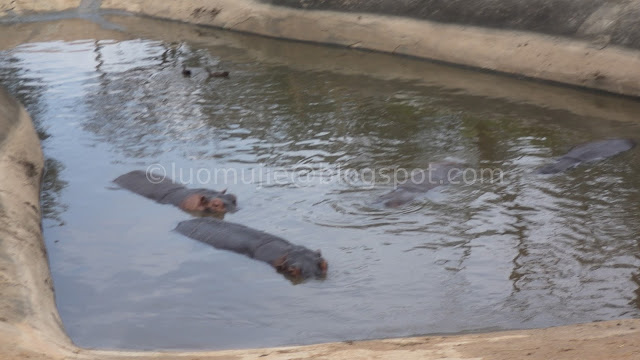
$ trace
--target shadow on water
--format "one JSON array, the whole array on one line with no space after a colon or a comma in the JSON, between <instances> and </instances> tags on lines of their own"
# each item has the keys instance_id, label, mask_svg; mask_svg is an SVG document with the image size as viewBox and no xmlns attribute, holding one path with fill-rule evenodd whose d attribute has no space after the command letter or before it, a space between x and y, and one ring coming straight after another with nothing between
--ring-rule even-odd
<instances>
[{"instance_id":1,"label":"shadow on water","mask_svg":"<svg viewBox=\"0 0 640 360\"><path fill-rule=\"evenodd\" d=\"M640 315L638 304L639 164L635 151L555 176L536 176L531 173L580 142L609 137L640 137L636 101L496 77L402 58L258 38L204 28L130 17L106 18L129 32L102 29L81 19L25 24L0 29L12 34L0 48L0 81L28 107L43 139L48 168L42 206L58 226L44 227L59 309L71 337L81 346L135 348L220 348L262 346L493 329L537 327ZM328 279L292 286L266 265L232 253L217 251L169 231L190 215L117 189L111 182L118 175L154 164L180 182L237 193L241 210L225 219L270 232L312 249L320 248L329 265ZM435 188L400 209L385 209L374 200L394 187L400 169L425 169L431 161L465 161L472 170L497 169L501 176ZM229 79L209 78L205 68L230 71ZM189 78L182 75L183 64L193 71ZM78 38L79 28L89 35Z\"/></svg>"}]
</instances>

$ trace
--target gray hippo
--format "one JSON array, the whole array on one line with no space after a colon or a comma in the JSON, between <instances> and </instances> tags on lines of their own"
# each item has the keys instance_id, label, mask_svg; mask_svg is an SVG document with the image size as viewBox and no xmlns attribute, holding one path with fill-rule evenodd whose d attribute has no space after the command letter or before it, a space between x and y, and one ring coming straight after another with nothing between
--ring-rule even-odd
<instances>
[{"instance_id":1,"label":"gray hippo","mask_svg":"<svg viewBox=\"0 0 640 360\"><path fill-rule=\"evenodd\" d=\"M585 162L591 162L612 157L618 154L629 150L635 147L636 141L629 139L611 139L607 140L601 140L579 145L574 147L566 154L555 160L554 163L539 168L536 172L538 174L555 174L566 170Z\"/></svg>"},{"instance_id":2,"label":"gray hippo","mask_svg":"<svg viewBox=\"0 0 640 360\"><path fill-rule=\"evenodd\" d=\"M191 238L208 244L218 249L233 251L267 263L294 282L313 277L322 278L326 276L328 266L327 262L323 259L319 250L313 251L301 246L293 244L282 238L238 224L228 222L212 218L198 218L191 220L183 221L179 223L175 230L179 233Z\"/></svg>"},{"instance_id":3,"label":"gray hippo","mask_svg":"<svg viewBox=\"0 0 640 360\"><path fill-rule=\"evenodd\" d=\"M381 196L379 200L387 207L395 208L405 204L411 201L422 194L438 186L451 184L449 183L459 177L464 169L465 164L456 162L439 162L430 164L428 169L413 173L406 183L400 185L392 191Z\"/></svg>"},{"instance_id":4,"label":"gray hippo","mask_svg":"<svg viewBox=\"0 0 640 360\"><path fill-rule=\"evenodd\" d=\"M234 212L237 207L237 199L235 195L231 194L226 194L226 190L218 191L203 188L195 189L189 189L182 185L174 182L170 179L164 178L159 181L152 181L156 176L150 176L146 171L136 170L123 175L115 179L114 182L123 188L138 194L162 204L171 204L178 207L187 212L198 212L219 214L223 214L227 212Z\"/></svg>"}]
</instances>

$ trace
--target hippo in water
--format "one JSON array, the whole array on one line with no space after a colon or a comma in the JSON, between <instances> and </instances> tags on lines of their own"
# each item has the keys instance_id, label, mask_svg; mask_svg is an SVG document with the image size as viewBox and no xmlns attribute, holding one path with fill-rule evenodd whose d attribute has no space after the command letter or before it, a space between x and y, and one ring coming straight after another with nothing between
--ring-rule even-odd
<instances>
[{"instance_id":1,"label":"hippo in water","mask_svg":"<svg viewBox=\"0 0 640 360\"><path fill-rule=\"evenodd\" d=\"M439 162L430 164L428 169L422 170L418 173L414 172L405 184L400 185L392 191L381 196L379 199L386 207L394 208L405 204L411 201L417 197L434 188L443 185L448 185L455 179L459 177L464 169L464 164L455 162Z\"/></svg>"},{"instance_id":2,"label":"hippo in water","mask_svg":"<svg viewBox=\"0 0 640 360\"><path fill-rule=\"evenodd\" d=\"M327 262L323 259L319 250L314 251L298 245L293 244L282 238L238 224L228 222L212 218L199 218L180 222L175 230L179 233L196 240L209 244L218 249L233 251L267 263L291 280L295 282L310 278L322 278L326 276L328 266Z\"/></svg>"},{"instance_id":3,"label":"hippo in water","mask_svg":"<svg viewBox=\"0 0 640 360\"><path fill-rule=\"evenodd\" d=\"M153 200L162 204L171 204L178 207L187 212L195 212L219 214L223 214L227 212L234 212L237 207L237 199L235 195L231 194L226 194L226 190L218 191L203 188L195 189L189 189L182 185L174 182L170 179L165 178L155 181L159 176L152 174L148 174L146 171L136 170L123 175L115 179L114 182L123 188Z\"/></svg>"},{"instance_id":4,"label":"hippo in water","mask_svg":"<svg viewBox=\"0 0 640 360\"><path fill-rule=\"evenodd\" d=\"M561 172L576 166L582 163L595 161L608 158L629 150L636 146L636 141L629 139L611 139L592 142L573 147L568 153L559 158L553 163L542 167L535 172L538 174L553 174Z\"/></svg>"}]
</instances>

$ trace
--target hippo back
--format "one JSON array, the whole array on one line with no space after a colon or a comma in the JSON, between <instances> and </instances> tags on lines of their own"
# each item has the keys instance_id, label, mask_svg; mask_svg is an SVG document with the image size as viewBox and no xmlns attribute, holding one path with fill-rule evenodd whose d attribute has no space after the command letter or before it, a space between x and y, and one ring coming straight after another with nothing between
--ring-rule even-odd
<instances>
[{"instance_id":1,"label":"hippo back","mask_svg":"<svg viewBox=\"0 0 640 360\"><path fill-rule=\"evenodd\" d=\"M155 181L153 176L150 177L147 172L140 170L136 170L120 176L113 181L123 188L153 200L160 202L169 193L173 193L182 189L184 189L184 186L175 183L171 180L167 178L162 178L161 180Z\"/></svg>"},{"instance_id":2,"label":"hippo back","mask_svg":"<svg viewBox=\"0 0 640 360\"><path fill-rule=\"evenodd\" d=\"M175 230L181 234L191 238L213 246L218 249L229 250L249 256L254 257L255 251L258 246L277 237L261 231L255 230L240 224L232 223L212 218L199 218L194 220L183 221L179 223Z\"/></svg>"},{"instance_id":3,"label":"hippo back","mask_svg":"<svg viewBox=\"0 0 640 360\"><path fill-rule=\"evenodd\" d=\"M635 141L628 139L613 139L609 140L602 140L576 146L568 152L565 156L582 161L592 161L606 158L614 156L620 153L631 149L636 145Z\"/></svg>"},{"instance_id":4,"label":"hippo back","mask_svg":"<svg viewBox=\"0 0 640 360\"><path fill-rule=\"evenodd\" d=\"M288 277L293 275L298 279L306 279L310 277L322 278L326 275L327 263L322 257L320 251L313 251L302 246L295 245L282 238L238 224L231 223L211 218L200 218L181 222L177 226L176 231L186 236L213 246L219 249L228 250L243 254L258 260L266 262Z\"/></svg>"},{"instance_id":5,"label":"hippo back","mask_svg":"<svg viewBox=\"0 0 640 360\"><path fill-rule=\"evenodd\" d=\"M635 147L636 143L633 139L611 139L607 140L602 140L579 145L574 147L566 154L557 159L554 163L539 168L535 173L542 174L555 174L567 170L584 162L590 162L612 157L618 154L629 150Z\"/></svg>"},{"instance_id":6,"label":"hippo back","mask_svg":"<svg viewBox=\"0 0 640 360\"><path fill-rule=\"evenodd\" d=\"M401 184L395 189L390 192L380 196L378 200L382 202L386 207L395 208L410 202L421 194L442 185L447 185L461 176L465 164L457 162L437 162L429 164L429 168L418 173L414 173L405 183Z\"/></svg>"},{"instance_id":7,"label":"hippo back","mask_svg":"<svg viewBox=\"0 0 640 360\"><path fill-rule=\"evenodd\" d=\"M220 199L225 205L226 211L233 212L237 211L236 197L231 194L227 194L222 192L204 188L194 189L189 189L182 185L175 182L169 178L161 177L156 174L150 174L141 170L136 170L123 175L115 179L114 182L123 188L138 194L162 204L169 204L180 207L183 201L191 195L197 194L205 197L209 199L216 198Z\"/></svg>"}]
</instances>

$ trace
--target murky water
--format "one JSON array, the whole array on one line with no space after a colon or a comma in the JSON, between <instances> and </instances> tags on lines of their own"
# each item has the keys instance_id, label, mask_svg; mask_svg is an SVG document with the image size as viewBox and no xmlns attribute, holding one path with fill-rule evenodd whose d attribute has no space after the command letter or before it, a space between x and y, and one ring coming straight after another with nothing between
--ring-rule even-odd
<instances>
[{"instance_id":1,"label":"murky water","mask_svg":"<svg viewBox=\"0 0 640 360\"><path fill-rule=\"evenodd\" d=\"M610 137L640 137L638 102L508 79L401 58L271 40L146 19L114 17L110 20L128 31L105 30L81 20L1 26L0 82L24 102L39 127L48 166L43 198L46 218L44 226L59 309L69 335L80 346L115 348L236 348L426 334L526 328L639 316L640 163L636 151L554 176L534 176L532 171L580 142ZM115 188L110 181L124 172L157 164L183 180L238 194L241 210L225 219L260 229L323 252L330 265L328 279L293 285L265 264L200 244L171 231L187 214ZM384 209L373 200L393 187L382 181L382 169L415 169L440 160L462 160L472 169L501 169L504 179L438 188L400 209ZM206 79L203 67L231 71L230 79ZM191 79L180 76L183 62L195 70Z\"/></svg>"}]
</instances>

